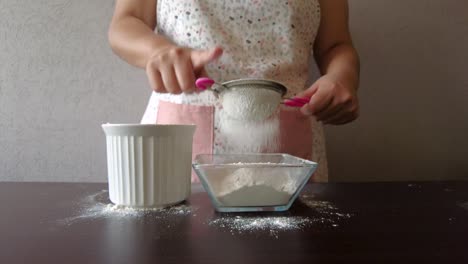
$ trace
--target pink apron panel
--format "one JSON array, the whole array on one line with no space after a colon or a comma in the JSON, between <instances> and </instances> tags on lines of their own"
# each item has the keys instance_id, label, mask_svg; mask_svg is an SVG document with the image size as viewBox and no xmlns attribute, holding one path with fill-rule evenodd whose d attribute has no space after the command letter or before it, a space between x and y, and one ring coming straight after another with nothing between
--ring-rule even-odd
<instances>
[{"instance_id":1,"label":"pink apron panel","mask_svg":"<svg viewBox=\"0 0 468 264\"><path fill-rule=\"evenodd\" d=\"M279 153L285 153L305 159L311 160L312 158L313 134L312 123L309 117L303 115L298 108L287 107L280 110L280 146ZM314 181L314 177L312 176L310 181Z\"/></svg>"},{"instance_id":2,"label":"pink apron panel","mask_svg":"<svg viewBox=\"0 0 468 264\"><path fill-rule=\"evenodd\" d=\"M197 126L194 136L192 158L199 154L212 154L213 150L214 134L213 130L214 124L214 107L210 106L199 106L184 104L179 104L163 101L159 101L159 105L157 119L157 124L194 124ZM279 134L280 144L279 153L285 153L306 159L311 160L312 156L313 135L312 126L310 118L305 116L296 108L282 108L280 112L280 136ZM199 182L197 176L192 171L192 182ZM312 176L311 180L314 180Z\"/></svg>"},{"instance_id":3,"label":"pink apron panel","mask_svg":"<svg viewBox=\"0 0 468 264\"><path fill-rule=\"evenodd\" d=\"M297 109L291 109L281 109L280 114L280 152L289 154L305 159L311 160L312 156L313 133L312 129L312 125L310 117L305 116Z\"/></svg>"},{"instance_id":4,"label":"pink apron panel","mask_svg":"<svg viewBox=\"0 0 468 264\"><path fill-rule=\"evenodd\" d=\"M193 140L192 160L199 154L212 154L213 144L213 137L214 107L210 106L200 106L184 104L179 104L163 101L159 101L157 120L157 124L195 124L196 128ZM192 182L199 182L198 178L192 170Z\"/></svg>"}]
</instances>

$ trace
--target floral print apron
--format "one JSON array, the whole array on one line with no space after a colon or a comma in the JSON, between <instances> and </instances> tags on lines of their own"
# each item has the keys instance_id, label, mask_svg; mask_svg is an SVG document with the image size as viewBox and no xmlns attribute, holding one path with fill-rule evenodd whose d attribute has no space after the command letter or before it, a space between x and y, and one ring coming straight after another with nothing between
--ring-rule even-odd
<instances>
[{"instance_id":1,"label":"floral print apron","mask_svg":"<svg viewBox=\"0 0 468 264\"><path fill-rule=\"evenodd\" d=\"M198 49L208 49L218 45L224 48L224 52L220 59L208 65L206 70L210 77L220 82L243 78L264 78L280 82L288 88L287 97L291 97L307 88L310 61L313 57L313 45L320 22L320 6L317 0L236 0L228 1L206 0L159 0L157 4L157 31L178 45ZM222 107L212 92L206 91L201 93L176 95L153 92L141 123L172 124L197 124L197 129L194 136L193 156L198 154L223 153L229 152L228 145L229 138L218 129L222 116ZM328 175L323 127L313 118L303 116L298 109L282 106L280 110L279 152L286 153L315 161L320 165L311 180L317 181L327 181ZM193 181L198 180L192 175Z\"/></svg>"}]
</instances>

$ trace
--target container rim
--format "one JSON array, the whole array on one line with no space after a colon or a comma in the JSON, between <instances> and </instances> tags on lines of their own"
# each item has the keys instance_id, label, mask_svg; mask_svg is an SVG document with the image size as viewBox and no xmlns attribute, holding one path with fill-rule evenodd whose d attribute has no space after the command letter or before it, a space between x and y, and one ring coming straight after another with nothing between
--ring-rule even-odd
<instances>
[{"instance_id":1,"label":"container rim","mask_svg":"<svg viewBox=\"0 0 468 264\"><path fill-rule=\"evenodd\" d=\"M100 125L103 127L132 127L130 128L137 127L188 127L197 126L194 124L147 124L129 123L107 123Z\"/></svg>"},{"instance_id":2,"label":"container rim","mask_svg":"<svg viewBox=\"0 0 468 264\"><path fill-rule=\"evenodd\" d=\"M225 82L222 83L223 86L227 88L235 88L236 86L249 85L254 85L261 86L261 88L269 89L278 92L283 96L287 93L287 89L286 86L279 82L273 80L267 79L249 78L246 78L242 79L237 79Z\"/></svg>"},{"instance_id":3,"label":"container rim","mask_svg":"<svg viewBox=\"0 0 468 264\"><path fill-rule=\"evenodd\" d=\"M196 125L192 124L166 124L168 125L162 124L102 124L101 126L105 134L109 136L127 136L131 135L136 136L193 136L196 129Z\"/></svg>"},{"instance_id":4,"label":"container rim","mask_svg":"<svg viewBox=\"0 0 468 264\"><path fill-rule=\"evenodd\" d=\"M216 163L204 163L200 161L205 157L210 157L214 156L221 157L246 156L256 157L260 156L267 157L278 156L287 157L293 160L300 162L296 164L292 163L273 163L269 164L265 163L266 164L252 163L245 163L241 166L249 166L249 167L253 166L257 167L266 166L273 166L296 167L317 167L319 163L304 159L285 153L233 153L229 154L200 154L196 155L194 160L191 165L195 168L201 167L218 166L230 166L237 167L241 165L233 163L214 164Z\"/></svg>"}]
</instances>

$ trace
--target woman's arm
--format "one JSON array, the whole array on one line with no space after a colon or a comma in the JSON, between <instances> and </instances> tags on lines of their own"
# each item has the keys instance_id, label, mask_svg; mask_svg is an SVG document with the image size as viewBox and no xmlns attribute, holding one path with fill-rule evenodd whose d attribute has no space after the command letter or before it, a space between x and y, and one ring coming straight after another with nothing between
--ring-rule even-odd
<instances>
[{"instance_id":1,"label":"woman's arm","mask_svg":"<svg viewBox=\"0 0 468 264\"><path fill-rule=\"evenodd\" d=\"M127 62L133 65L145 69L148 58L156 51L172 45L167 39L154 33L156 22L156 0L117 0L114 13L108 33L109 42L113 51Z\"/></svg>"},{"instance_id":2,"label":"woman's arm","mask_svg":"<svg viewBox=\"0 0 468 264\"><path fill-rule=\"evenodd\" d=\"M108 34L109 42L114 52L130 64L145 69L151 86L156 92L168 92L172 93L189 92L193 91L196 76L203 74L203 69L206 64L220 56L223 51L219 48L215 48L211 50L194 50L187 48L177 46L163 36L156 34L154 31L156 24L156 0L117 0L114 14L110 26Z\"/></svg>"},{"instance_id":3,"label":"woman's arm","mask_svg":"<svg viewBox=\"0 0 468 264\"><path fill-rule=\"evenodd\" d=\"M314 45L314 54L317 63L323 76L314 83L304 94L304 96L311 96L310 103L302 108L303 113L316 116L317 120L332 124L342 124L350 122L357 118L359 109L357 95L357 91L359 83L359 58L357 53L353 46L348 24L348 5L347 0L320 0L322 13L322 19L317 38Z\"/></svg>"}]
</instances>

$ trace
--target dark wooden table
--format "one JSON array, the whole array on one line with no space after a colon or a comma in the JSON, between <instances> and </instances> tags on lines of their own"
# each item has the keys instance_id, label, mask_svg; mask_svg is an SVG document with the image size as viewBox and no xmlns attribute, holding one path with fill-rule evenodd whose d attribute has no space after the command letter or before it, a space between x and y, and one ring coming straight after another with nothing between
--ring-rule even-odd
<instances>
[{"instance_id":1,"label":"dark wooden table","mask_svg":"<svg viewBox=\"0 0 468 264\"><path fill-rule=\"evenodd\" d=\"M191 209L186 213L151 212L136 217L132 216L93 214L96 203L102 205L107 203L106 184L50 183L0 183L0 263L8 264L19 263L468 263L468 182L435 182L431 183L375 183L313 184L307 186L300 201L296 201L289 212L277 214L257 215L248 214L230 215L215 213L207 196L199 186L194 186L193 194L184 207ZM295 229L263 230L238 230L232 227L212 224L215 219L230 219L237 216L241 218L266 216L299 217L310 220L308 224Z\"/></svg>"}]
</instances>

